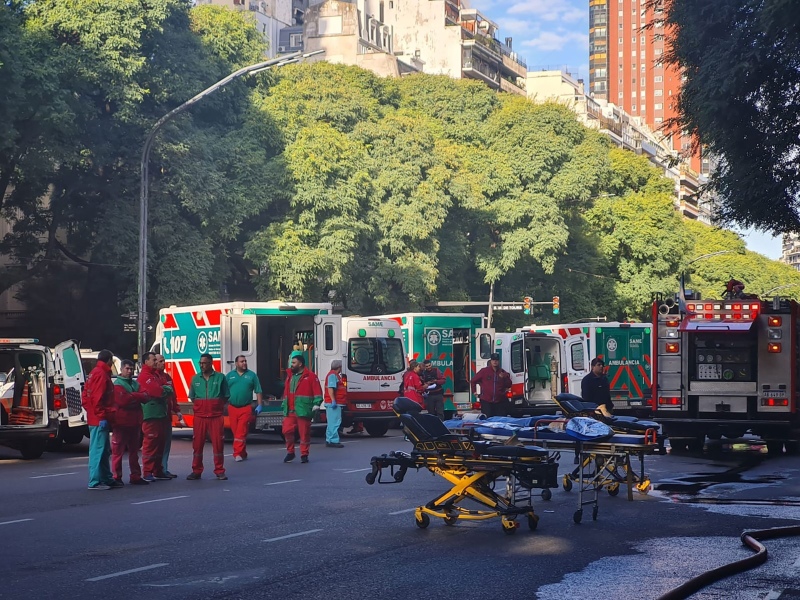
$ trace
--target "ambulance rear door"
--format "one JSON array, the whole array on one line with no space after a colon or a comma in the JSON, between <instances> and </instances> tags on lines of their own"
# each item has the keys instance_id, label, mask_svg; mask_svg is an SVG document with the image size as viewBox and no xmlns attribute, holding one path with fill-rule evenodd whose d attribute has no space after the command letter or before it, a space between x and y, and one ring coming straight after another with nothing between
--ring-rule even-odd
<instances>
[{"instance_id":1,"label":"ambulance rear door","mask_svg":"<svg viewBox=\"0 0 800 600\"><path fill-rule=\"evenodd\" d=\"M582 379L589 373L589 361L587 343L587 337L584 333L570 335L564 340L563 345L564 354L561 371L562 375L562 392L568 392L573 394L580 395ZM567 384L563 386L565 379Z\"/></svg>"},{"instance_id":2,"label":"ambulance rear door","mask_svg":"<svg viewBox=\"0 0 800 600\"><path fill-rule=\"evenodd\" d=\"M55 370L55 380L63 386L67 403L68 417L67 421L70 427L83 426L87 424L85 411L81 403L82 392L85 378L81 362L79 345L75 342L70 340L58 344L54 349L53 354Z\"/></svg>"},{"instance_id":3,"label":"ambulance rear door","mask_svg":"<svg viewBox=\"0 0 800 600\"><path fill-rule=\"evenodd\" d=\"M337 359L341 360L344 367L345 359L345 345L342 333L342 315L322 314L314 317L314 334L316 349L314 356L314 369L320 380L324 385L324 378L331 369L331 363Z\"/></svg>"},{"instance_id":4,"label":"ambulance rear door","mask_svg":"<svg viewBox=\"0 0 800 600\"><path fill-rule=\"evenodd\" d=\"M255 370L257 366L257 328L256 314L235 314L227 313L220 316L220 333L221 341L220 352L221 370L224 374L229 372L235 368L235 361L237 356L242 355L246 358L250 370Z\"/></svg>"}]
</instances>

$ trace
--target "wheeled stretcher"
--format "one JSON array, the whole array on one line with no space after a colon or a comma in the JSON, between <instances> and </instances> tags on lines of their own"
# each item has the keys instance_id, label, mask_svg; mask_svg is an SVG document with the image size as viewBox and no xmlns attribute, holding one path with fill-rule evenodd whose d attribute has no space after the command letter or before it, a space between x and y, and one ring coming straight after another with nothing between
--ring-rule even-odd
<instances>
[{"instance_id":1,"label":"wheeled stretcher","mask_svg":"<svg viewBox=\"0 0 800 600\"><path fill-rule=\"evenodd\" d=\"M411 452L395 452L373 457L371 461L372 470L366 477L367 483L389 484L402 482L408 470L425 468L449 482L452 488L415 509L415 519L418 527L425 528L430 524L430 517L442 518L447 525L454 525L460 520L479 520L500 518L504 532L512 535L518 527L517 517L525 516L530 530L536 529L540 517L535 514L532 502L532 490L558 487L558 464L546 449L534 447L505 446L488 442L476 442L466 436L451 433L435 415L420 414L421 407L409 398L399 397L394 402L393 406L403 425L407 438L414 445ZM500 494L498 481L505 478L505 484ZM384 469L389 469L390 478L384 481Z\"/></svg>"}]
</instances>

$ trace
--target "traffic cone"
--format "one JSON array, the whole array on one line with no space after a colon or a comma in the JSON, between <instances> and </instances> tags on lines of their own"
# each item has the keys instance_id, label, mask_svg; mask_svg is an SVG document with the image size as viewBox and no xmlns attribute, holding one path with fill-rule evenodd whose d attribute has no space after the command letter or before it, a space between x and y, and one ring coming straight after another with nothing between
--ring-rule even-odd
<instances>
[{"instance_id":1,"label":"traffic cone","mask_svg":"<svg viewBox=\"0 0 800 600\"><path fill-rule=\"evenodd\" d=\"M30 408L31 404L30 403L30 383L26 380L24 385L22 394L20 400L19 407Z\"/></svg>"}]
</instances>

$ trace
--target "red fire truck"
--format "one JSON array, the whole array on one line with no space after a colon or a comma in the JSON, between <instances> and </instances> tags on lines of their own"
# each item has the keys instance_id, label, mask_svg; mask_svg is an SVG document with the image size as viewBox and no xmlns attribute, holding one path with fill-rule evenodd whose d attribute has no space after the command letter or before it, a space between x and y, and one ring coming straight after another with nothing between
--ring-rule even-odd
<instances>
[{"instance_id":1,"label":"red fire truck","mask_svg":"<svg viewBox=\"0 0 800 600\"><path fill-rule=\"evenodd\" d=\"M730 286L723 300L702 300L687 293L683 298L656 299L653 306L653 321L657 334L657 349L654 356L652 406L656 420L662 424L664 433L673 448L702 448L705 438L740 437L749 431L765 440L771 452L780 452L785 444L788 453L796 453L800 437L800 416L798 409L800 315L797 302L777 297L769 301L742 294L741 286L732 291Z\"/></svg>"}]
</instances>

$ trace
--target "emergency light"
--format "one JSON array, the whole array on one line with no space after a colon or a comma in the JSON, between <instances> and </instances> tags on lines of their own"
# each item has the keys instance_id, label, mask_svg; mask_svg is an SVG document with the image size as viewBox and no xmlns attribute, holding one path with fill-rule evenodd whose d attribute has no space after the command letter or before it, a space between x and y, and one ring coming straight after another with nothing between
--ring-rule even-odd
<instances>
[{"instance_id":1,"label":"emergency light","mask_svg":"<svg viewBox=\"0 0 800 600\"><path fill-rule=\"evenodd\" d=\"M0 344L15 344L34 343L38 343L39 340L34 338L0 338Z\"/></svg>"}]
</instances>

